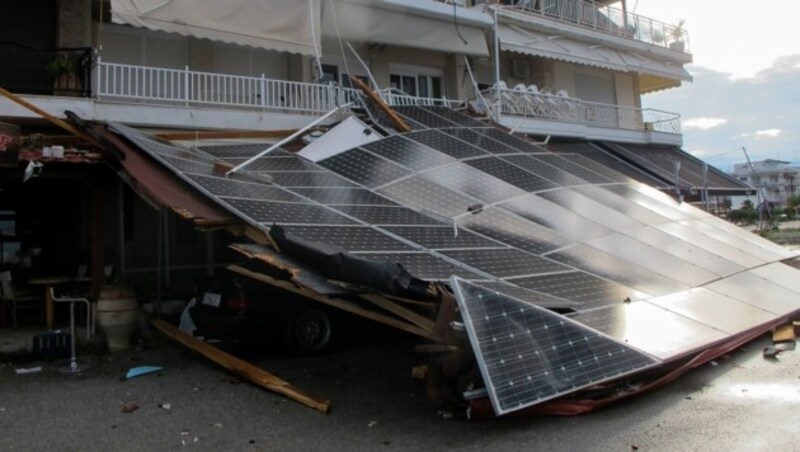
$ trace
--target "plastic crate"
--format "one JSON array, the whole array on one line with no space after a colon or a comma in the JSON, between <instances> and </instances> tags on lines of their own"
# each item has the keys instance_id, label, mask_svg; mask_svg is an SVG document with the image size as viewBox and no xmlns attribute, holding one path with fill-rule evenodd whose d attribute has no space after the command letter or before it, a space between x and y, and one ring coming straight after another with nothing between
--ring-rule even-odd
<instances>
[{"instance_id":1,"label":"plastic crate","mask_svg":"<svg viewBox=\"0 0 800 452\"><path fill-rule=\"evenodd\" d=\"M45 359L58 359L70 357L70 336L67 332L55 331L36 335L33 339L33 353L38 355Z\"/></svg>"}]
</instances>

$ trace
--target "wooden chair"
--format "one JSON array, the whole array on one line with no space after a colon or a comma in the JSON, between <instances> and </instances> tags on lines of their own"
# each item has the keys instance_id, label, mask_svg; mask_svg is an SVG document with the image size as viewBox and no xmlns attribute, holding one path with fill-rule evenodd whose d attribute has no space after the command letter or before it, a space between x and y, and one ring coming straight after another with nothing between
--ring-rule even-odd
<instances>
[{"instance_id":1,"label":"wooden chair","mask_svg":"<svg viewBox=\"0 0 800 452\"><path fill-rule=\"evenodd\" d=\"M10 308L12 323L12 327L16 328L18 324L17 313L22 310L39 310L41 313L41 320L44 321L45 311L45 306L42 294L38 291L34 292L20 291L15 290L12 278L11 272L7 270L0 273L0 289L2 289L0 296L3 305L1 310L4 312L6 307ZM5 314L2 315L4 320Z\"/></svg>"}]
</instances>

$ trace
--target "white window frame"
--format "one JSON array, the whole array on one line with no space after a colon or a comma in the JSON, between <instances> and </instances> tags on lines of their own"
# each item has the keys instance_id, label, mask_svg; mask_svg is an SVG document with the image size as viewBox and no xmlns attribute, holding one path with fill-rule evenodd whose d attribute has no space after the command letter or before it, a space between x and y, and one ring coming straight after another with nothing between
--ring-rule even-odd
<instances>
[{"instance_id":1,"label":"white window frame","mask_svg":"<svg viewBox=\"0 0 800 452\"><path fill-rule=\"evenodd\" d=\"M407 77L412 77L414 80L416 92L414 95L420 97L432 97L433 86L432 77L437 77L440 81L440 87L441 97L445 95L446 90L444 72L442 69L433 67L409 65L398 63L390 63L389 68L389 73L390 81L392 76ZM420 93L419 78L421 76L428 77L428 87L427 85L428 96L422 96Z\"/></svg>"}]
</instances>

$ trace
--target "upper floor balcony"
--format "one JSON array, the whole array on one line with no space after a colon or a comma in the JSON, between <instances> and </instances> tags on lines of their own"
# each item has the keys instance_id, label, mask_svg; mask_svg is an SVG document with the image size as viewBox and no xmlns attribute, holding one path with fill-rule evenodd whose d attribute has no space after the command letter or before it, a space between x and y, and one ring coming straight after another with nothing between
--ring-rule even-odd
<instances>
[{"instance_id":1,"label":"upper floor balcony","mask_svg":"<svg viewBox=\"0 0 800 452\"><path fill-rule=\"evenodd\" d=\"M588 0L513 0L499 2L506 4L502 9L514 11L591 30L673 50L684 53L690 53L688 32L683 27L682 21L675 24L670 24L623 10L614 6L604 5L599 2Z\"/></svg>"},{"instance_id":2,"label":"upper floor balcony","mask_svg":"<svg viewBox=\"0 0 800 452\"><path fill-rule=\"evenodd\" d=\"M272 129L300 127L334 109L358 99L358 90L341 86L198 71L109 63L97 58L89 78L82 83L81 97L65 97L66 93L53 91L54 96L40 95L34 100L49 111L59 112L69 109L77 111L85 118L117 121L156 127L186 127L240 129ZM506 126L522 132L544 135L555 135L640 142L656 142L668 144L681 144L679 115L673 113L590 102L570 97L563 93L536 92L502 87L499 91L487 90L475 105L483 105ZM454 100L409 96L395 90L384 90L380 94L389 105L463 105L463 100Z\"/></svg>"},{"instance_id":3,"label":"upper floor balcony","mask_svg":"<svg viewBox=\"0 0 800 452\"><path fill-rule=\"evenodd\" d=\"M546 90L539 90L534 84L527 87L520 85L509 90L502 82L499 90L494 88L483 91L473 105L488 112L500 123L516 131L540 135L570 136L587 139L682 145L680 114L655 109L627 107L620 105L591 102L572 97L563 91L552 93Z\"/></svg>"}]
</instances>

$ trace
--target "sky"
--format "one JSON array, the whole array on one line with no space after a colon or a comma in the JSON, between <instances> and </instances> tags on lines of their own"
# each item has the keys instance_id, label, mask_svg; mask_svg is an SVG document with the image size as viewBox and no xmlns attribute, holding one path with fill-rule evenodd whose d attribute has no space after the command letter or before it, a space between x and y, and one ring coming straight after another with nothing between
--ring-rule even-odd
<instances>
[{"instance_id":1,"label":"sky","mask_svg":"<svg viewBox=\"0 0 800 452\"><path fill-rule=\"evenodd\" d=\"M689 49L693 56L693 63L684 67L693 75L693 82L684 82L682 86L642 96L642 106L681 114L684 144L683 149L723 170L731 170L734 163L745 163L744 147L752 160L777 159L800 165L800 23L796 20L800 13L800 0L772 0L765 2L738 0L627 0L628 11L669 23L683 19L689 35Z\"/></svg>"}]
</instances>

